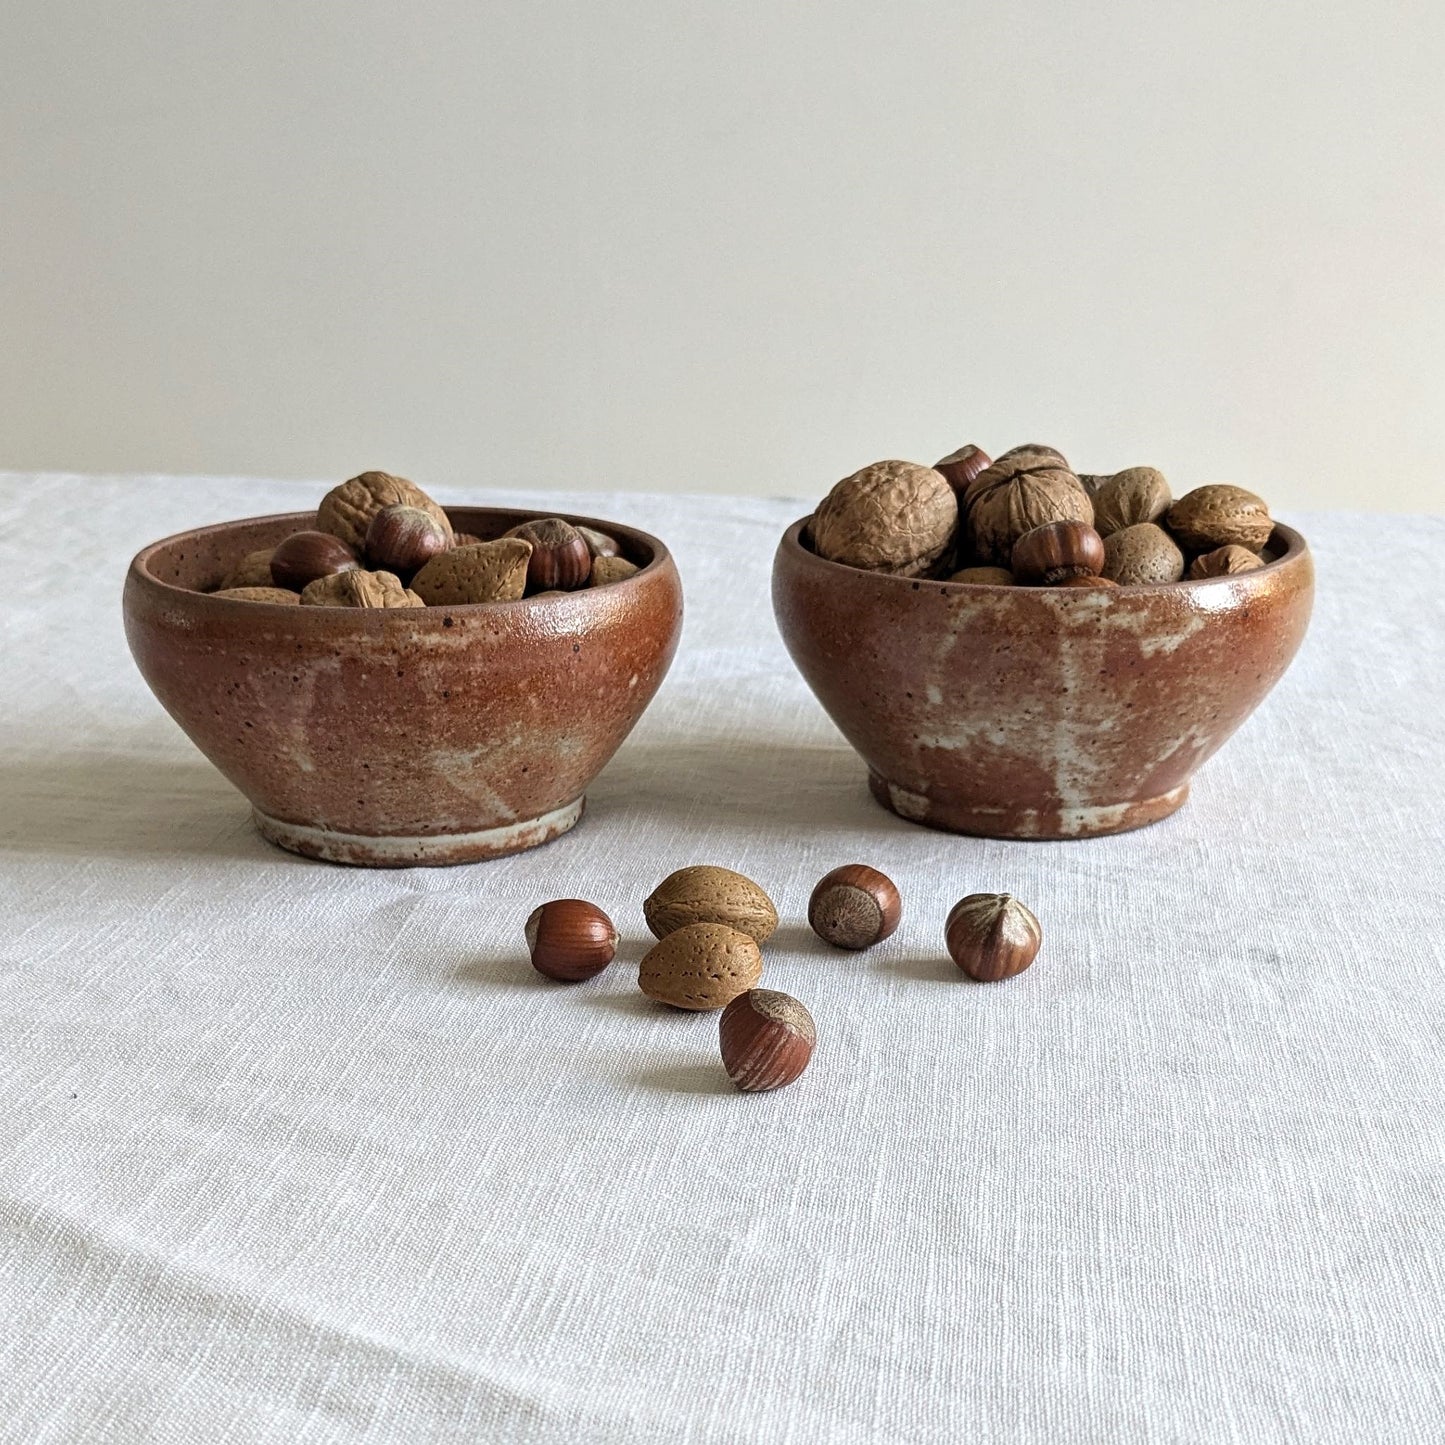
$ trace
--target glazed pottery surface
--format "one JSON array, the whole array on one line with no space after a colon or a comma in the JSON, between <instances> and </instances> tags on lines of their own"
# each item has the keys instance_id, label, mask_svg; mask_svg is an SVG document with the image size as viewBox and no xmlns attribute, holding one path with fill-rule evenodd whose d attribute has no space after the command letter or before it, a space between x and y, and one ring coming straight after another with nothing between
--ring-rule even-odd
<instances>
[{"instance_id":1,"label":"glazed pottery surface","mask_svg":"<svg viewBox=\"0 0 1445 1445\"><path fill-rule=\"evenodd\" d=\"M458 863L520 851L566 832L582 815L585 789L634 727L666 674L681 631L682 593L676 568L664 544L646 533L598 519L568 518L612 534L641 571L617 583L503 603L429 608L364 609L258 603L207 595L242 557L314 524L314 512L228 522L167 538L142 550L131 563L124 590L125 627L132 654L155 696L206 756L250 800L260 832L284 848L329 861L375 866ZM541 513L460 507L446 509L456 529L486 539Z\"/></svg>"},{"instance_id":2,"label":"glazed pottery surface","mask_svg":"<svg viewBox=\"0 0 1445 1445\"><path fill-rule=\"evenodd\" d=\"M805 518L786 531L773 564L773 601L778 624L791 656L826 711L869 766L871 790L880 802L904 818L941 829L1000 838L1073 838L1118 832L1157 821L1183 805L1195 770L1226 741L1281 677L1304 637L1312 605L1314 568L1304 539L1289 527L1277 526L1269 548L1277 559L1254 571L1211 580L1129 588L1009 587L912 580L853 568L819 558L802 539Z\"/></svg>"}]
</instances>

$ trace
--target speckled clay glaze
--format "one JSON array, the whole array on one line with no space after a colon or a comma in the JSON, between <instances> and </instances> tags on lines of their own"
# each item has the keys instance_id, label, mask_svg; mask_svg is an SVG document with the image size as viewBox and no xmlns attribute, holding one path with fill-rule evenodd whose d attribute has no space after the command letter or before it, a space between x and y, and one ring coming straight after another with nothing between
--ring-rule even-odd
<instances>
[{"instance_id":1,"label":"speckled clay glaze","mask_svg":"<svg viewBox=\"0 0 1445 1445\"><path fill-rule=\"evenodd\" d=\"M795 663L831 718L868 764L873 795L899 816L936 828L991 837L1053 839L1111 834L1158 821L1184 804L1192 775L1233 733L1282 675L1304 637L1313 601L1313 564L1302 536L1278 526L1270 544L1278 559L1260 569L1228 577L1151 587L1081 589L983 586L912 580L846 567L819 557L800 540L806 518L786 531L775 558L772 593L778 624Z\"/></svg>"},{"instance_id":2,"label":"speckled clay glaze","mask_svg":"<svg viewBox=\"0 0 1445 1445\"><path fill-rule=\"evenodd\" d=\"M661 541L607 521L569 517L614 535L640 572L604 587L493 604L392 610L283 606L206 595L241 557L314 523L314 512L235 521L167 538L142 550L131 563L124 592L125 627L133 656L156 697L197 746L250 799L259 831L283 848L328 861L373 866L459 863L516 852L565 833L582 815L585 789L636 724L667 672L681 631L682 595L676 567ZM537 513L499 509L452 508L447 511L456 530L489 539Z\"/></svg>"}]
</instances>

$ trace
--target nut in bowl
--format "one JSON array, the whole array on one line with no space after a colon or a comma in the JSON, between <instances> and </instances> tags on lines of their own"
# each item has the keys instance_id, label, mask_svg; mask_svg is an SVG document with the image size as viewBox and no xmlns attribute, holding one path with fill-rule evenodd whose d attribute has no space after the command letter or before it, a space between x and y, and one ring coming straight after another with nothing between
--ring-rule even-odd
<instances>
[{"instance_id":1,"label":"nut in bowl","mask_svg":"<svg viewBox=\"0 0 1445 1445\"><path fill-rule=\"evenodd\" d=\"M1234 487L1201 488L1171 505L1164 477L1149 467L1080 482L1059 452L1032 445L1005 453L964 488L953 539L941 548L937 524L915 543L916 519L906 515L896 537L848 537L850 561L826 555L833 533L817 538L807 517L787 529L774 559L773 599L778 625L794 662L830 717L866 762L875 798L904 819L949 831L1004 838L1076 838L1126 831L1164 818L1185 803L1193 774L1232 734L1281 677L1302 641L1312 607L1314 567L1300 534L1272 521L1261 499ZM1215 556L1225 545L1252 549L1256 562ZM942 494L909 471L910 496ZM1119 530L1096 537L1090 518ZM1108 521L1093 512L1099 494L1107 505ZM857 563L877 555L887 567ZM878 526L876 510L861 523Z\"/></svg>"},{"instance_id":2,"label":"nut in bowl","mask_svg":"<svg viewBox=\"0 0 1445 1445\"><path fill-rule=\"evenodd\" d=\"M396 584L405 604L278 605L302 599L277 588L258 598L219 595L220 585L292 534L317 526L316 513L232 521L172 537L146 547L131 563L124 594L125 626L133 656L155 696L212 763L249 799L261 834L286 849L329 861L370 866L461 863L517 852L566 833L582 815L586 788L636 724L666 674L680 634L683 595L675 566L661 541L634 529L591 518L568 518L605 534L638 570L606 585L493 602L450 601L434 606ZM539 514L514 509L450 508L443 521L480 550ZM341 514L355 547L364 542L369 518L353 504ZM410 493L397 488L385 504L416 504Z\"/></svg>"}]
</instances>

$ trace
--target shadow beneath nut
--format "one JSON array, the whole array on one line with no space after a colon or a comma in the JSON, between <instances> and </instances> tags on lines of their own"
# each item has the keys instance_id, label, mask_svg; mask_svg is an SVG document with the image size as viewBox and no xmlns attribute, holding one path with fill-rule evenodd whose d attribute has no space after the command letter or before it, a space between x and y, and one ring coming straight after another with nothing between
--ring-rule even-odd
<instances>
[{"instance_id":1,"label":"shadow beneath nut","mask_svg":"<svg viewBox=\"0 0 1445 1445\"><path fill-rule=\"evenodd\" d=\"M715 1095L732 1094L737 1092L719 1061L707 1064L682 1064L656 1065L643 1068L633 1075L633 1082L643 1089L661 1093L701 1095Z\"/></svg>"},{"instance_id":2,"label":"shadow beneath nut","mask_svg":"<svg viewBox=\"0 0 1445 1445\"><path fill-rule=\"evenodd\" d=\"M582 996L580 1001L590 1007L633 1017L645 1017L654 1016L661 1010L661 1006L638 990L623 992L595 993Z\"/></svg>"},{"instance_id":3,"label":"shadow beneath nut","mask_svg":"<svg viewBox=\"0 0 1445 1445\"><path fill-rule=\"evenodd\" d=\"M880 961L877 965L878 971L894 976L936 982L947 982L956 981L965 977L947 956L939 955L924 956L910 956L890 961Z\"/></svg>"},{"instance_id":4,"label":"shadow beneath nut","mask_svg":"<svg viewBox=\"0 0 1445 1445\"><path fill-rule=\"evenodd\" d=\"M451 970L447 976L452 982L472 986L503 987L530 992L575 988L576 985L548 978L535 970L525 955L517 956L477 957L468 958Z\"/></svg>"},{"instance_id":5,"label":"shadow beneath nut","mask_svg":"<svg viewBox=\"0 0 1445 1445\"><path fill-rule=\"evenodd\" d=\"M855 951L835 947L825 942L807 924L781 923L763 946L764 952L785 950L788 954L844 959L857 956Z\"/></svg>"}]
</instances>

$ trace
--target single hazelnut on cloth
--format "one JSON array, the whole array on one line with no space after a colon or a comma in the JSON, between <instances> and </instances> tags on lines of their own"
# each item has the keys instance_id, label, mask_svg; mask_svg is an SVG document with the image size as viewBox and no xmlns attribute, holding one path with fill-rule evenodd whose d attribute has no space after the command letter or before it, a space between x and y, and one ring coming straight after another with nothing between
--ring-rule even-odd
<instances>
[{"instance_id":1,"label":"single hazelnut on cloth","mask_svg":"<svg viewBox=\"0 0 1445 1445\"><path fill-rule=\"evenodd\" d=\"M960 496L978 475L992 464L992 459L979 446L967 444L936 463L934 467L949 483Z\"/></svg>"},{"instance_id":2,"label":"single hazelnut on cloth","mask_svg":"<svg viewBox=\"0 0 1445 1445\"><path fill-rule=\"evenodd\" d=\"M575 982L591 978L608 966L615 956L618 940L617 930L608 916L593 903L576 899L559 899L541 905L526 919L525 934L533 967L546 976L560 981Z\"/></svg>"},{"instance_id":3,"label":"single hazelnut on cloth","mask_svg":"<svg viewBox=\"0 0 1445 1445\"><path fill-rule=\"evenodd\" d=\"M405 588L400 579L391 573L383 571L373 572L356 568L316 579L302 591L300 599L303 605L382 609L423 607L426 603L416 593Z\"/></svg>"},{"instance_id":4,"label":"single hazelnut on cloth","mask_svg":"<svg viewBox=\"0 0 1445 1445\"><path fill-rule=\"evenodd\" d=\"M1044 524L1025 533L1015 542L1012 553L1012 572L1023 583L1054 585L1073 577L1098 574L1102 570L1105 559L1104 542L1092 526L1079 521L1057 521Z\"/></svg>"},{"instance_id":5,"label":"single hazelnut on cloth","mask_svg":"<svg viewBox=\"0 0 1445 1445\"><path fill-rule=\"evenodd\" d=\"M282 540L272 552L269 563L272 583L277 587L300 591L318 578L339 573L359 566L358 558L351 548L334 536L326 532L312 530L296 532Z\"/></svg>"},{"instance_id":6,"label":"single hazelnut on cloth","mask_svg":"<svg viewBox=\"0 0 1445 1445\"><path fill-rule=\"evenodd\" d=\"M982 893L967 896L954 905L947 918L945 930L946 945L951 958L962 971L978 981L998 981L1020 973L1032 963L1041 945L1042 933L1038 921L1031 911L1011 895Z\"/></svg>"},{"instance_id":7,"label":"single hazelnut on cloth","mask_svg":"<svg viewBox=\"0 0 1445 1445\"><path fill-rule=\"evenodd\" d=\"M1164 523L1178 543L1190 553L1203 553L1228 545L1239 545L1257 553L1267 544L1274 528L1266 503L1256 495L1239 487L1222 484L1211 484L1194 489L1171 505Z\"/></svg>"},{"instance_id":8,"label":"single hazelnut on cloth","mask_svg":"<svg viewBox=\"0 0 1445 1445\"><path fill-rule=\"evenodd\" d=\"M866 949L890 936L898 927L902 914L901 897L895 884L883 873L866 865L852 864L834 869L824 876L814 888L808 907L809 925L819 937L835 946L852 950Z\"/></svg>"},{"instance_id":9,"label":"single hazelnut on cloth","mask_svg":"<svg viewBox=\"0 0 1445 1445\"><path fill-rule=\"evenodd\" d=\"M410 577L435 556L450 549L455 538L425 509L403 503L384 508L373 516L368 526L365 539L365 556L372 567Z\"/></svg>"},{"instance_id":10,"label":"single hazelnut on cloth","mask_svg":"<svg viewBox=\"0 0 1445 1445\"><path fill-rule=\"evenodd\" d=\"M1237 574L1257 569L1265 564L1261 557L1247 548L1231 544L1197 556L1191 564L1187 575L1189 580L1202 580Z\"/></svg>"},{"instance_id":11,"label":"single hazelnut on cloth","mask_svg":"<svg viewBox=\"0 0 1445 1445\"><path fill-rule=\"evenodd\" d=\"M1141 466L1125 469L1106 478L1093 494L1095 514L1094 527L1103 538L1129 526L1147 522L1159 522L1167 512L1172 502L1171 490L1163 474L1153 468Z\"/></svg>"},{"instance_id":12,"label":"single hazelnut on cloth","mask_svg":"<svg viewBox=\"0 0 1445 1445\"><path fill-rule=\"evenodd\" d=\"M733 999L722 1012L719 1024L719 1042L724 1067L735 1086L742 1092L765 1092L788 1085L802 1075L810 1060L817 1040L814 1022L806 1007L796 998L778 991L753 988Z\"/></svg>"},{"instance_id":13,"label":"single hazelnut on cloth","mask_svg":"<svg viewBox=\"0 0 1445 1445\"><path fill-rule=\"evenodd\" d=\"M533 548L528 564L526 587L530 593L555 590L570 591L586 585L591 572L592 556L587 543L577 529L563 519L552 517L530 520L510 529L504 537L525 539Z\"/></svg>"},{"instance_id":14,"label":"single hazelnut on cloth","mask_svg":"<svg viewBox=\"0 0 1445 1445\"><path fill-rule=\"evenodd\" d=\"M724 924L749 935L760 945L777 929L778 911L764 890L744 875L717 865L695 865L672 872L644 902L644 916L651 931L660 939L690 924L703 923Z\"/></svg>"},{"instance_id":15,"label":"single hazelnut on cloth","mask_svg":"<svg viewBox=\"0 0 1445 1445\"><path fill-rule=\"evenodd\" d=\"M406 479L377 471L369 471L358 475L339 485L326 494L318 508L317 525L320 530L334 534L359 553L363 549L370 522L377 512L394 505L408 505L428 511L443 529L449 539L452 535L451 524L444 511L418 486Z\"/></svg>"},{"instance_id":16,"label":"single hazelnut on cloth","mask_svg":"<svg viewBox=\"0 0 1445 1445\"><path fill-rule=\"evenodd\" d=\"M875 463L836 483L812 515L809 530L814 550L822 557L851 566L912 577L927 572L952 544L958 524L958 503L953 489L937 470L906 461L891 460Z\"/></svg>"},{"instance_id":17,"label":"single hazelnut on cloth","mask_svg":"<svg viewBox=\"0 0 1445 1445\"><path fill-rule=\"evenodd\" d=\"M650 949L639 965L639 988L649 997L682 1010L703 1011L724 1007L736 996L753 987L761 976L762 961L757 942L748 934L722 923L693 923L669 933Z\"/></svg>"},{"instance_id":18,"label":"single hazelnut on cloth","mask_svg":"<svg viewBox=\"0 0 1445 1445\"><path fill-rule=\"evenodd\" d=\"M1026 532L1053 521L1076 521L1093 526L1093 504L1076 478L1053 450L1032 445L1007 452L974 480L964 498L965 530L972 552L982 563L1009 567L1014 545Z\"/></svg>"},{"instance_id":19,"label":"single hazelnut on cloth","mask_svg":"<svg viewBox=\"0 0 1445 1445\"><path fill-rule=\"evenodd\" d=\"M301 595L288 589L269 586L240 586L218 589L213 595L239 601L261 602L285 605L300 605Z\"/></svg>"},{"instance_id":20,"label":"single hazelnut on cloth","mask_svg":"<svg viewBox=\"0 0 1445 1445\"><path fill-rule=\"evenodd\" d=\"M1157 585L1177 582L1183 578L1185 564L1183 554L1170 536L1158 524L1140 523L1112 534L1104 542L1105 560L1101 575L1123 586Z\"/></svg>"},{"instance_id":21,"label":"single hazelnut on cloth","mask_svg":"<svg viewBox=\"0 0 1445 1445\"><path fill-rule=\"evenodd\" d=\"M412 579L413 590L430 606L450 606L521 599L525 593L528 565L532 552L532 544L520 538L502 538L493 541L453 548L434 557Z\"/></svg>"}]
</instances>

